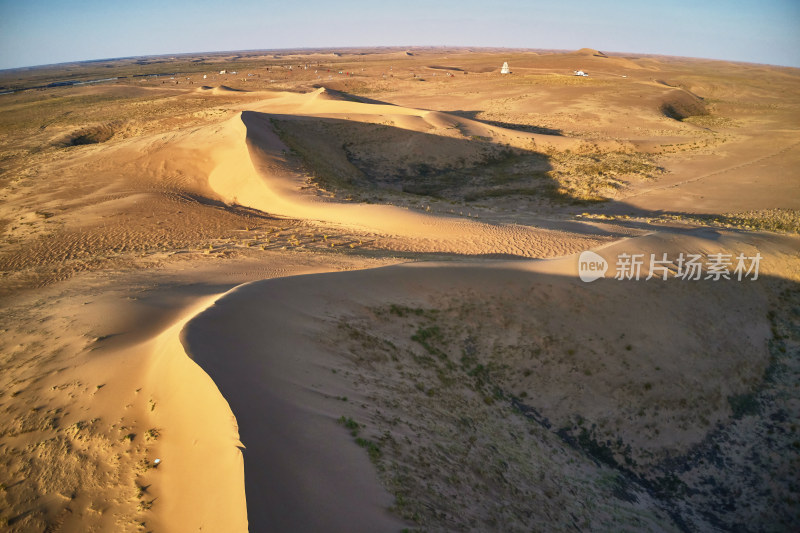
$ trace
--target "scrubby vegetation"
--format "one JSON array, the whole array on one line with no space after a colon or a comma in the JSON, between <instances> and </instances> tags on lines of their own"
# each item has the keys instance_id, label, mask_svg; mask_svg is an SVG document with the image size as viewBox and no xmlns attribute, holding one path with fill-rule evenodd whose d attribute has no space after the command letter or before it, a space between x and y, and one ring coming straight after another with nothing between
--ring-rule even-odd
<instances>
[{"instance_id":1,"label":"scrubby vegetation","mask_svg":"<svg viewBox=\"0 0 800 533\"><path fill-rule=\"evenodd\" d=\"M633 151L605 151L590 147L573 150L550 150L543 152L505 145L483 136L455 137L404 130L389 125L315 119L273 119L272 123L281 138L307 169L314 184L324 189L365 201L378 191L397 192L459 202L484 202L513 197L521 197L537 203L545 202L585 204L604 201L612 197L632 179L650 179L663 172L651 156Z\"/></svg>"},{"instance_id":2,"label":"scrubby vegetation","mask_svg":"<svg viewBox=\"0 0 800 533\"><path fill-rule=\"evenodd\" d=\"M626 182L631 179L652 179L665 171L650 156L636 152L602 152L598 151L584 152L573 152L568 150L563 152L553 151L547 154L553 169L549 174L554 182L551 188L551 197L557 200L575 203L594 203L604 201L615 195L615 191L625 187Z\"/></svg>"},{"instance_id":3,"label":"scrubby vegetation","mask_svg":"<svg viewBox=\"0 0 800 533\"><path fill-rule=\"evenodd\" d=\"M712 219L713 223L739 228L766 231L794 233L800 233L800 211L792 209L767 209L728 214Z\"/></svg>"},{"instance_id":4,"label":"scrubby vegetation","mask_svg":"<svg viewBox=\"0 0 800 533\"><path fill-rule=\"evenodd\" d=\"M723 528L748 531L753 519L768 530L778 530L800 522L800 490L787 474L800 466L800 448L797 444L796 414L787 413L785 398L798 395L790 385L800 371L796 357L800 332L793 324L791 302L797 295L788 288L768 316L774 334L765 360L745 352L718 360L704 384L677 392L664 384L675 383L682 370L640 351L631 334L607 331L604 339L591 332L579 338L554 336L538 314L529 317L511 300L445 298L435 307L394 304L371 310L365 319L351 317L339 324L335 342L353 360L352 372L373 403L361 425L343 416L340 422L358 438L396 499L396 511L427 531L484 530L523 531L575 527L614 531L632 527L639 530ZM589 388L593 398L613 398L615 416L606 416L573 399ZM538 298L550 302L546 289L538 287ZM718 394L721 385L735 392L726 396ZM773 509L772 516L760 516L758 509Z\"/></svg>"},{"instance_id":5,"label":"scrubby vegetation","mask_svg":"<svg viewBox=\"0 0 800 533\"><path fill-rule=\"evenodd\" d=\"M682 121L690 117L707 115L708 111L702 98L682 89L676 89L666 95L664 100L661 106L661 110L666 117L679 121Z\"/></svg>"},{"instance_id":6,"label":"scrubby vegetation","mask_svg":"<svg viewBox=\"0 0 800 533\"><path fill-rule=\"evenodd\" d=\"M111 139L115 133L115 125L110 124L106 125L95 126L84 128L71 134L59 144L63 146L78 146L82 145L103 143Z\"/></svg>"},{"instance_id":7,"label":"scrubby vegetation","mask_svg":"<svg viewBox=\"0 0 800 533\"><path fill-rule=\"evenodd\" d=\"M777 209L753 210L744 212L715 215L693 215L671 214L661 215L658 220L668 221L675 220L689 223L721 227L782 233L800 233L800 211L793 209Z\"/></svg>"}]
</instances>

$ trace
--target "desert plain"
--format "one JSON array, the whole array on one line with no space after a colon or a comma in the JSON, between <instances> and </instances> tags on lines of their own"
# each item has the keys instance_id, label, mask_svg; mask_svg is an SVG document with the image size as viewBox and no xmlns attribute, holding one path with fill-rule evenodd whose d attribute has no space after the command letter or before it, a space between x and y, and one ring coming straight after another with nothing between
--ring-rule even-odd
<instances>
[{"instance_id":1,"label":"desert plain","mask_svg":"<svg viewBox=\"0 0 800 533\"><path fill-rule=\"evenodd\" d=\"M579 51L417 48L381 48L224 53L120 59L1 71L0 87L0 529L17 532L152 531L793 531L800 523L800 69L720 61ZM591 250L609 264L605 277L587 283L579 277L581 253ZM620 274L621 257L641 257L641 272ZM688 280L681 258L691 256L707 267ZM737 256L758 269L737 270Z\"/></svg>"}]
</instances>

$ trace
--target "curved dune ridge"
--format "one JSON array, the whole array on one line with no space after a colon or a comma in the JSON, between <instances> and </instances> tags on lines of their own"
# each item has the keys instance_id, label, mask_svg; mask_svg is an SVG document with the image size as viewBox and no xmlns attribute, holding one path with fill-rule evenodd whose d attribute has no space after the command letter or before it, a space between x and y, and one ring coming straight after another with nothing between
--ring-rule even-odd
<instances>
[{"instance_id":1,"label":"curved dune ridge","mask_svg":"<svg viewBox=\"0 0 800 533\"><path fill-rule=\"evenodd\" d=\"M164 500L150 526L167 531L312 531L317 530L365 532L400 530L405 524L390 515L391 497L379 483L367 458L339 432L330 412L319 411L319 395L289 393L293 360L278 360L268 373L255 372L235 386L244 393L252 409L239 409L235 417L225 395L234 396L230 382L220 386L208 374L224 375L224 366L235 370L254 363L249 357L262 358L256 346L239 345L233 358L227 356L238 341L215 334L197 344L206 320L210 320L217 326L228 324L224 317L218 319L216 302L248 288L246 283L227 292L202 299L156 337L129 350L137 356L148 353L146 388L158 407L147 415L154 427L169 428L155 452L161 461L157 472L158 488L150 489L150 497ZM297 350L296 337L275 332L270 350L277 349L286 340L285 350ZM239 439L239 422L247 425L249 450ZM249 512L246 506L246 490L254 495ZM309 501L313 502L315 513L307 513ZM248 466L246 479L242 454ZM268 319L264 325L280 322ZM231 340L231 346L218 344ZM302 359L303 368L310 361Z\"/></svg>"},{"instance_id":2,"label":"curved dune ridge","mask_svg":"<svg viewBox=\"0 0 800 533\"><path fill-rule=\"evenodd\" d=\"M249 282L221 296L216 302L200 308L180 332L185 354L216 380L215 385L228 402L235 401L237 406L234 427L240 427L245 436L241 455L232 441L213 434L208 440L228 448L220 453L224 457L234 454L241 460L243 454L246 467L244 479L239 485L226 484L228 506L214 508L218 526L211 531L309 531L341 531L356 532L397 531L408 526L389 512L393 499L380 483L368 458L336 421L340 402L331 402L326 390L345 387L341 378L328 370L329 358L310 341L309 322L281 319L301 313L308 301L302 297L285 299L279 294L270 294L268 300L279 305L263 306L265 293L251 291ZM227 302L241 298L251 303L253 295L263 303L258 305L265 313L255 313L250 322L228 314ZM215 493L221 491L220 479L206 471L200 456L191 459L204 481L196 489L201 492L209 488ZM180 501L188 512L199 501L214 501L207 494ZM171 524L181 526L177 530L195 530L187 524L214 525L192 518L187 522L170 520ZM264 337L241 335L241 328L249 329L248 323L256 325ZM225 421L218 412L202 410L219 425ZM239 505L243 494L250 494L246 511ZM185 438L171 449L177 453L188 443ZM171 361L173 365L186 365L188 357ZM311 371L315 384L304 384ZM172 478L178 485L186 480ZM202 425L212 427L206 419ZM231 480L230 472L223 480ZM253 283L260 285L270 280ZM220 468L231 467L223 463Z\"/></svg>"},{"instance_id":3,"label":"curved dune ridge","mask_svg":"<svg viewBox=\"0 0 800 533\"><path fill-rule=\"evenodd\" d=\"M224 123L131 144L138 169L158 179L170 174L180 174L183 187L190 187L231 204L243 205L276 215L335 224L373 233L390 248L406 251L451 253L472 255L505 254L527 257L551 257L575 252L597 242L593 239L558 231L543 230L525 226L489 224L463 218L428 214L394 206L341 203L302 190L307 178L288 162L288 149L275 132L270 122L272 115L291 120L311 117L332 118L379 123L389 119L399 128L445 135L453 128L459 128L463 136L491 136L541 148L552 147L561 149L578 146L579 142L565 137L514 131L443 113L392 105L344 101L320 89L310 93L280 93L251 104ZM392 239L404 242L392 244Z\"/></svg>"},{"instance_id":4,"label":"curved dune ridge","mask_svg":"<svg viewBox=\"0 0 800 533\"><path fill-rule=\"evenodd\" d=\"M151 466L143 469L138 482L151 500L159 502L159 511L148 524L160 531L247 531L247 520L243 463L236 420L227 402L207 373L191 360L182 343L182 333L187 324L223 294L201 299L149 340L121 350L120 357L142 363L144 382L141 390L152 399L149 408L140 415L151 426L165 432L146 460ZM151 467L156 458L162 460L156 470Z\"/></svg>"},{"instance_id":5,"label":"curved dune ridge","mask_svg":"<svg viewBox=\"0 0 800 533\"><path fill-rule=\"evenodd\" d=\"M404 524L387 513L393 499L382 487L368 457L336 419L346 415L364 421L370 391L353 381L350 356L342 352L335 340L326 340L337 320L347 320L377 306L397 302L405 306L427 308L447 302L475 302L477 289L481 302L491 302L514 293L534 294L547 288L559 295L549 308L518 302L526 311L516 319L523 324L569 321L591 350L602 349L597 339L622 337L637 346L659 338L651 361L670 361L662 372L678 375L695 353L709 353L708 381L693 383L694 393L712 395L725 375L714 368L743 368L758 376L766 361L767 320L751 321L738 313L717 317L718 307L756 305L762 312L765 302L760 286L733 282L696 287L687 282L634 284L614 282L585 285L576 280L576 256L553 261L450 265L446 264L402 265L378 269L267 280L243 285L198 311L185 325L182 336L186 352L208 373L237 416L244 447L244 479L249 527L253 531L398 531ZM573 412L597 417L609 410L625 409L627 400L610 392L626 374L614 368L582 383L578 377L559 385L542 385L541 397L530 402L557 420ZM702 230L690 235L654 235L618 242L602 251L603 255L659 249L713 252L740 249L744 243L740 236ZM654 440L642 436L646 428L624 424L618 430L638 449L656 453L669 449L686 450L699 443L704 433L695 426L676 428L663 418L664 436ZM624 516L643 505L660 512L644 489L636 487L638 503L630 508L610 494L600 496L599 506L610 505ZM758 249L770 259L777 259L792 241L778 236L758 239ZM587 461L581 474L589 479L605 476L602 468ZM386 418L415 416L396 403ZM233 505L223 511L232 513L232 524L241 524L241 508ZM624 320L630 306L643 314L637 323ZM573 305L576 299L596 308L599 316ZM656 313L650 303L656 297L670 303ZM674 361L674 346L681 346L685 361ZM584 387L607 391L599 397L585 393ZM497 332L489 342L501 342L507 333ZM705 295L700 306L695 299L698 289ZM224 455L235 452L230 438ZM622 308L613 303L620 298L629 302ZM244 531L232 525L226 531ZM166 336L176 337L175 327Z\"/></svg>"},{"instance_id":6,"label":"curved dune ridge","mask_svg":"<svg viewBox=\"0 0 800 533\"><path fill-rule=\"evenodd\" d=\"M350 226L384 235L411 239L418 251L438 251L473 254L504 253L533 257L554 254L547 247L551 233L520 226L498 226L457 218L424 214L393 206L343 204L297 192L301 183L288 167L284 154L286 148L269 125L269 117L252 112L243 112L240 119L244 129L236 123L238 137L246 136L248 157L241 156L246 165L250 162L252 169L239 167L239 158L225 160L210 174L209 183L213 190L228 202L234 201L271 213ZM421 118L427 123L437 125L445 123L446 119L442 114L427 114ZM243 142L236 148L241 154Z\"/></svg>"}]
</instances>

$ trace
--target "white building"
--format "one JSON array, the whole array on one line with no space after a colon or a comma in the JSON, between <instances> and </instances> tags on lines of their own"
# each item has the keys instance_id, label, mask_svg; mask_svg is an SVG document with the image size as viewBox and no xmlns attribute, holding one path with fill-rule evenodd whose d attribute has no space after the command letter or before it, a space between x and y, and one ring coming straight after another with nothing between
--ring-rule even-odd
<instances>
[{"instance_id":1,"label":"white building","mask_svg":"<svg viewBox=\"0 0 800 533\"><path fill-rule=\"evenodd\" d=\"M511 72L509 66L507 62L504 62L502 67L501 70L501 74L510 74Z\"/></svg>"}]
</instances>

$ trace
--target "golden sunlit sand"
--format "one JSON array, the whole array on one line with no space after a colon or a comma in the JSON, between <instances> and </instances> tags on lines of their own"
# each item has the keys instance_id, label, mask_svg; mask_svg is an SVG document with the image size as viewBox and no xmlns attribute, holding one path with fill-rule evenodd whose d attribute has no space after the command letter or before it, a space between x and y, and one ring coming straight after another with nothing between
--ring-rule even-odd
<instances>
[{"instance_id":1,"label":"golden sunlit sand","mask_svg":"<svg viewBox=\"0 0 800 533\"><path fill-rule=\"evenodd\" d=\"M609 54L588 48L567 52L419 48L198 55L135 61L128 59L0 72L0 84L17 92L0 95L0 329L0 525L10 531L557 531L791 530L800 524L798 405L800 272L800 70L720 61ZM648 267L650 256L729 257L731 279L686 281ZM579 279L579 254L592 249L610 264L606 279L585 283ZM641 280L611 279L620 254L642 254ZM738 255L760 258L758 276L737 280L733 270ZM49 83L113 78L100 84L58 86Z\"/></svg>"}]
</instances>

